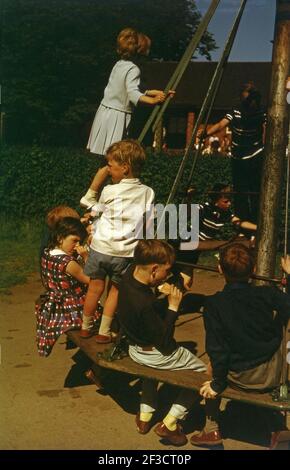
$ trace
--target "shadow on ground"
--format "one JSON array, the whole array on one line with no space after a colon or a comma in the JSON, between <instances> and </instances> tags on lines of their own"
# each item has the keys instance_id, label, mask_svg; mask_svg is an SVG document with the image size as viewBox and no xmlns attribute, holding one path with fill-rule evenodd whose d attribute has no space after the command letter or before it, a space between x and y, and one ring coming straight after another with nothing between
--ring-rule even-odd
<instances>
[{"instance_id":1,"label":"shadow on ground","mask_svg":"<svg viewBox=\"0 0 290 470\"><path fill-rule=\"evenodd\" d=\"M223 438L247 442L252 444L268 447L270 440L271 432L280 430L285 428L283 415L279 412L262 408L258 408L247 404L228 401L220 416L220 427ZM132 375L106 369L102 369L102 377L101 375L102 388L96 390L98 394L110 396L125 412L134 415L138 412L139 408L141 387L141 380ZM67 376L64 383L64 387L69 388L92 384L86 377L85 373L92 365L92 361L84 355L79 349L73 357L75 363L72 367ZM159 389L159 405L154 417L154 424L162 420L167 413L178 392L178 388L167 384L162 384ZM183 426L187 435L197 430L201 430L205 423L205 406L200 404L201 398L197 397L196 403L190 412ZM196 343L190 342L184 342L183 345L194 352L196 351ZM223 446L215 446L215 450L223 449Z\"/></svg>"}]
</instances>

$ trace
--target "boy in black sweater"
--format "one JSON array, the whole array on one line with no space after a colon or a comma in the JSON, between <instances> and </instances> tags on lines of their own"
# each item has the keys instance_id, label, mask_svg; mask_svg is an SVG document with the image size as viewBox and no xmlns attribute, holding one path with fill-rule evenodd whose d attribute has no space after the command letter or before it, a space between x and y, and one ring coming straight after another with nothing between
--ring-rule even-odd
<instances>
[{"instance_id":1,"label":"boy in black sweater","mask_svg":"<svg viewBox=\"0 0 290 470\"><path fill-rule=\"evenodd\" d=\"M229 385L244 390L267 391L280 385L282 366L282 354L286 354L281 347L283 332L283 327L288 321L290 314L290 296L273 287L266 286L254 287L248 281L254 270L254 262L250 250L239 242L228 246L221 251L219 270L225 276L226 284L223 291L207 298L204 313L204 321L206 332L206 350L209 356L212 368L212 380L204 383L200 390L200 394L207 399L206 407L210 406L211 410L207 410L207 419L206 426L201 433L195 434L191 437L191 443L195 445L214 445L216 440L221 439L217 423L220 400L215 398ZM282 260L282 267L288 275L288 286L289 288L290 256Z\"/></svg>"},{"instance_id":2,"label":"boy in black sweater","mask_svg":"<svg viewBox=\"0 0 290 470\"><path fill-rule=\"evenodd\" d=\"M122 328L129 341L129 355L136 362L153 368L160 369L174 370L189 369L201 372L206 371L205 364L187 349L177 344L174 338L174 330L182 295L181 291L173 285L169 286L168 309L163 306L157 299L152 289L165 281L169 274L175 259L174 249L166 242L159 240L140 240L135 250L134 255L135 264L128 269L124 276L120 286L118 304L118 318ZM155 431L158 436L165 438L172 444L178 446L186 444L187 438L177 420L183 420L196 399L196 393L190 390L181 389L175 402L162 422L156 426ZM139 433L146 434L152 426L151 421L154 412L157 406L157 389L158 383L152 380L144 379L142 385L142 393L140 411L136 417L136 425Z\"/></svg>"}]
</instances>

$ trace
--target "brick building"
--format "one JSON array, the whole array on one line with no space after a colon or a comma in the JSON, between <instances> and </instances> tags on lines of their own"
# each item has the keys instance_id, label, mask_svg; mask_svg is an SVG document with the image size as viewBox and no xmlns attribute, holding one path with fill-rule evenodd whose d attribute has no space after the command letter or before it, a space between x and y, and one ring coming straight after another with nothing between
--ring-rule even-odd
<instances>
[{"instance_id":1,"label":"brick building","mask_svg":"<svg viewBox=\"0 0 290 470\"><path fill-rule=\"evenodd\" d=\"M189 65L176 91L176 95L168 107L164 116L163 125L166 130L166 141L168 148L173 148L180 149L185 148L190 138L196 116L197 116L207 92L212 77L217 64L213 62L197 62L193 61ZM253 81L262 94L262 104L267 107L271 74L271 62L229 62L226 67L219 91L216 98L210 118L209 123L214 123L221 119L230 108L238 101L240 86L246 82ZM177 62L163 62L155 61L146 63L144 68L144 72L147 88L155 88L164 89L177 65ZM225 132L218 136L222 141Z\"/></svg>"}]
</instances>

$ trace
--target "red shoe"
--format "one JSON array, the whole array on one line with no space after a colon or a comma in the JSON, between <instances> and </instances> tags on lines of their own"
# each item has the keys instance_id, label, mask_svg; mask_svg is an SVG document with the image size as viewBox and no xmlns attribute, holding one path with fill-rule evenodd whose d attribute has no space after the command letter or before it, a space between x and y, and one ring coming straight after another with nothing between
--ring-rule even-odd
<instances>
[{"instance_id":1,"label":"red shoe","mask_svg":"<svg viewBox=\"0 0 290 470\"><path fill-rule=\"evenodd\" d=\"M103 344L107 344L112 342L112 336L110 335L103 335L99 334L95 336L95 339L96 343Z\"/></svg>"},{"instance_id":2,"label":"red shoe","mask_svg":"<svg viewBox=\"0 0 290 470\"><path fill-rule=\"evenodd\" d=\"M95 335L95 331L93 329L87 330L85 329L81 329L80 332L80 338L82 339L86 339L90 338Z\"/></svg>"},{"instance_id":3,"label":"red shoe","mask_svg":"<svg viewBox=\"0 0 290 470\"><path fill-rule=\"evenodd\" d=\"M163 438L170 442L172 445L177 446L181 446L185 445L188 441L186 435L183 433L182 428L179 424L177 424L177 428L173 431L169 430L163 422L161 422L155 427L154 431L158 436Z\"/></svg>"},{"instance_id":4,"label":"red shoe","mask_svg":"<svg viewBox=\"0 0 290 470\"><path fill-rule=\"evenodd\" d=\"M190 439L191 444L197 446L204 446L202 445L211 446L215 446L220 445L223 443L221 435L219 431L219 430L207 433L203 430L193 435L192 435Z\"/></svg>"},{"instance_id":5,"label":"red shoe","mask_svg":"<svg viewBox=\"0 0 290 470\"><path fill-rule=\"evenodd\" d=\"M138 413L135 418L135 422L137 427L137 431L141 434L145 435L146 434L149 432L152 426L151 419L149 422L141 421L140 418L140 413Z\"/></svg>"}]
</instances>

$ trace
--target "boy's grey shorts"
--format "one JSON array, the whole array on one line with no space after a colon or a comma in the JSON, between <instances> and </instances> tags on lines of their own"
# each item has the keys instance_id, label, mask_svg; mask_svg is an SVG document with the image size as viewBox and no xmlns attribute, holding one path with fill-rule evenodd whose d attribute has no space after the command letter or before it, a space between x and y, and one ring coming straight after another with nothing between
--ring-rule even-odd
<instances>
[{"instance_id":1,"label":"boy's grey shorts","mask_svg":"<svg viewBox=\"0 0 290 470\"><path fill-rule=\"evenodd\" d=\"M133 260L133 258L117 257L112 256L100 253L90 248L88 259L85 265L84 273L92 279L99 279L104 280L108 276L114 284L119 284L122 278L122 276L126 270L128 266Z\"/></svg>"}]
</instances>

